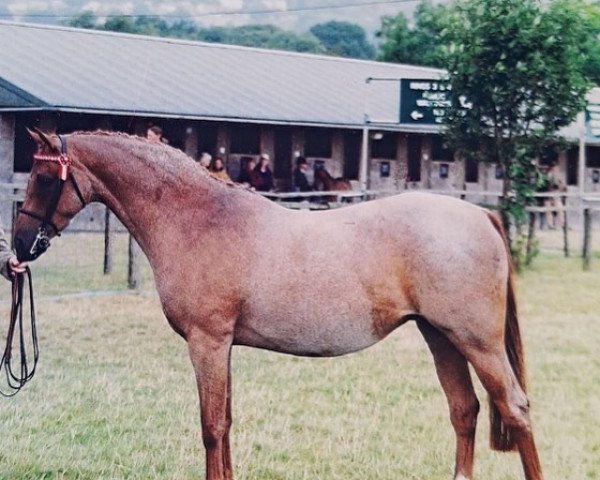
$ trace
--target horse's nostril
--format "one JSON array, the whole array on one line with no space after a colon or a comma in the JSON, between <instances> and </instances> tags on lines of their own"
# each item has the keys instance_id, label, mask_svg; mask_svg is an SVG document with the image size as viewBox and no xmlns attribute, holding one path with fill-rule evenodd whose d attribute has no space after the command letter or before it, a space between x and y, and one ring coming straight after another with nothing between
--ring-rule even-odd
<instances>
[{"instance_id":1,"label":"horse's nostril","mask_svg":"<svg viewBox=\"0 0 600 480\"><path fill-rule=\"evenodd\" d=\"M17 256L17 258L21 261L26 260L28 253L25 246L25 241L19 236L15 236L14 241L14 246Z\"/></svg>"}]
</instances>

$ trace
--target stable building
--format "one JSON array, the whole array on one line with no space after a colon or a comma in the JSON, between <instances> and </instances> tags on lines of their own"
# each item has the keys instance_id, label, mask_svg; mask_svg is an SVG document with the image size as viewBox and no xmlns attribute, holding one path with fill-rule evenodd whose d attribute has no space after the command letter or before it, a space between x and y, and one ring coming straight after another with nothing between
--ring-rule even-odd
<instances>
[{"instance_id":1,"label":"stable building","mask_svg":"<svg viewBox=\"0 0 600 480\"><path fill-rule=\"evenodd\" d=\"M59 27L0 22L0 36L5 47L0 50L0 184L23 183L31 167L33 143L27 138L26 127L64 133L79 130L105 129L144 135L148 126L159 125L171 145L181 149L196 160L203 151L222 157L231 177L236 180L243 163L269 153L278 189L289 190L295 157L305 156L311 166L324 166L332 175L353 180L358 188L397 193L406 189L465 190L472 193L471 200L481 201L477 192L501 191L502 179L495 165L468 164L458 159L444 146L439 123L430 120L417 108L401 119L400 80L413 80L417 90L427 83L435 86L445 73L439 69L153 37ZM578 146L558 157L566 182L574 188L578 185ZM590 189L594 189L593 172L586 172Z\"/></svg>"}]
</instances>

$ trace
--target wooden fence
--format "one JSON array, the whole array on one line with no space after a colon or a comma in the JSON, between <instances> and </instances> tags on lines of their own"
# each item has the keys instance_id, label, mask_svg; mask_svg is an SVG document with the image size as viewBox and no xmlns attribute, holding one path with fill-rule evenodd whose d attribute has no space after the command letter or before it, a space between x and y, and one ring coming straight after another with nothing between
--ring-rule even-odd
<instances>
[{"instance_id":1,"label":"wooden fence","mask_svg":"<svg viewBox=\"0 0 600 480\"><path fill-rule=\"evenodd\" d=\"M367 190L369 191L291 192L261 192L262 195L287 208L306 210L319 210L337 208L350 204L393 195L400 192ZM584 269L590 269L591 262L592 213L600 211L600 197L584 196L581 200L583 220L583 240L582 253ZM139 246L130 234L128 246L128 289L140 289L140 266L142 254ZM111 274L113 265L113 248L114 216L106 207L104 223L104 252L103 273L107 275ZM12 205L12 223L14 224L20 203L24 198L26 185L15 183L0 183L0 201L10 201ZM493 191L443 190L425 190L430 192L467 200L471 197L497 200L503 194ZM534 195L539 198L559 198L564 212L563 239L564 256L569 256L568 229L568 211L564 206L568 197L580 198L580 194L570 194L562 193L542 193ZM529 253L532 248L536 225L540 216L556 211L556 207L542 207L533 206L525 208L529 216L527 249Z\"/></svg>"}]
</instances>

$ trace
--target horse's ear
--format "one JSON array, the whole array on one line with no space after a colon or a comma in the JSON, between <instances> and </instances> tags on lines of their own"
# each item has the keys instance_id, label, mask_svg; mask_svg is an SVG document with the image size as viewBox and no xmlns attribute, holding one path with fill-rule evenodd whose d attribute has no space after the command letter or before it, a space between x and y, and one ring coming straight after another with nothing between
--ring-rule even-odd
<instances>
[{"instance_id":1,"label":"horse's ear","mask_svg":"<svg viewBox=\"0 0 600 480\"><path fill-rule=\"evenodd\" d=\"M58 140L55 136L51 136L43 132L39 129L37 127L33 127L33 130L26 128L27 131L30 136L36 143L39 147L43 147L44 145L53 151L60 151L60 145L58 144Z\"/></svg>"}]
</instances>

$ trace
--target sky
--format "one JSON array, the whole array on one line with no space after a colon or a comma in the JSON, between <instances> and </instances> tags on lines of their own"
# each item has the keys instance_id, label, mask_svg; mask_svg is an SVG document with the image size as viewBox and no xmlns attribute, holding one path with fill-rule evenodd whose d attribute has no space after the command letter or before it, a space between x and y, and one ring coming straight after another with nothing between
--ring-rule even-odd
<instances>
[{"instance_id":1,"label":"sky","mask_svg":"<svg viewBox=\"0 0 600 480\"><path fill-rule=\"evenodd\" d=\"M359 24L371 35L380 27L382 15L395 15L401 11L410 18L414 9L420 0L0 0L0 20L31 21L54 24L64 22L86 10L90 11L101 18L107 15L121 14L130 15L153 14L175 19L184 18L194 21L202 26L237 26L247 24L274 24L283 29L304 32L314 25L332 20L346 21Z\"/></svg>"}]
</instances>

